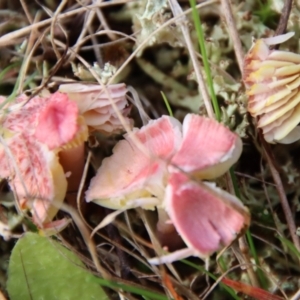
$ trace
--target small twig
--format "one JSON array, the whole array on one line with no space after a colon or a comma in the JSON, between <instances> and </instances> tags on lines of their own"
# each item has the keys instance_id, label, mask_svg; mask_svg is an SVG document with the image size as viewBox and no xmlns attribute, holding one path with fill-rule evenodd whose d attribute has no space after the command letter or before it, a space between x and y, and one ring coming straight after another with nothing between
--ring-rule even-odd
<instances>
[{"instance_id":1,"label":"small twig","mask_svg":"<svg viewBox=\"0 0 300 300\"><path fill-rule=\"evenodd\" d=\"M60 207L59 208L63 211L71 215L72 219L76 225L80 232L86 244L96 269L103 278L109 280L111 277L110 273L103 268L100 263L98 257L97 253L97 249L93 240L90 236L90 232L88 228L85 225L77 211L77 210L70 206L63 203L62 203Z\"/></svg>"},{"instance_id":2,"label":"small twig","mask_svg":"<svg viewBox=\"0 0 300 300\"><path fill-rule=\"evenodd\" d=\"M274 36L280 35L284 33L285 33L287 25L291 10L292 6L293 0L287 0L284 2L284 6L280 17L279 23L276 30L274 34Z\"/></svg>"},{"instance_id":3,"label":"small twig","mask_svg":"<svg viewBox=\"0 0 300 300\"><path fill-rule=\"evenodd\" d=\"M89 26L88 29L88 31L91 37L92 46L93 52L94 50L95 57L97 62L101 69L102 67L103 69L104 65L101 48L97 46L98 42L96 38L96 35L93 34L93 30L91 26ZM80 50L82 50L81 48Z\"/></svg>"},{"instance_id":4,"label":"small twig","mask_svg":"<svg viewBox=\"0 0 300 300\"><path fill-rule=\"evenodd\" d=\"M27 5L24 0L20 0L20 2L24 11L25 14L27 18L29 23L31 24L33 23L33 19L31 15L27 6Z\"/></svg>"},{"instance_id":5,"label":"small twig","mask_svg":"<svg viewBox=\"0 0 300 300\"><path fill-rule=\"evenodd\" d=\"M300 298L300 289L296 292L297 293L293 295L290 299L291 300L299 300Z\"/></svg>"},{"instance_id":6,"label":"small twig","mask_svg":"<svg viewBox=\"0 0 300 300\"><path fill-rule=\"evenodd\" d=\"M229 0L222 0L223 15L224 15L226 21L230 36L232 38L234 47L235 53L241 74L243 73L243 67L244 55L241 42L235 23L232 12L231 7ZM241 236L238 241L240 250L244 261L250 266L247 270L247 273L251 282L253 286L260 286L258 281L255 273L251 264L250 258L248 254L249 252L249 248L245 236ZM235 193L233 185L232 179L229 173L227 173L226 176L229 189L229 192L234 195Z\"/></svg>"},{"instance_id":7,"label":"small twig","mask_svg":"<svg viewBox=\"0 0 300 300\"><path fill-rule=\"evenodd\" d=\"M54 51L57 58L58 59L62 58L61 57L60 53L55 44L53 41L55 34L55 26L58 24L62 31L64 31L59 24L58 20L58 16L59 16L64 7L67 3L68 0L62 0L60 4L58 6L52 17L52 20L50 28L51 36L51 41L53 48Z\"/></svg>"},{"instance_id":8,"label":"small twig","mask_svg":"<svg viewBox=\"0 0 300 300\"><path fill-rule=\"evenodd\" d=\"M90 26L94 20L95 14L96 16L95 10L88 10L85 15L85 19L83 24L82 29L73 48L74 54L71 54L70 60L73 61L75 57L75 53L76 55L79 51L80 43L83 38L84 38L90 27Z\"/></svg>"},{"instance_id":9,"label":"small twig","mask_svg":"<svg viewBox=\"0 0 300 300\"><path fill-rule=\"evenodd\" d=\"M18 84L17 94L21 93L23 89L23 84L25 80L27 72L27 71L32 60L33 55L42 40L43 34L41 35L35 30L34 30L30 33L26 50L24 57L26 58L23 60L19 75ZM40 13L37 13L33 22L36 23L40 17Z\"/></svg>"},{"instance_id":10,"label":"small twig","mask_svg":"<svg viewBox=\"0 0 300 300\"><path fill-rule=\"evenodd\" d=\"M253 268L250 257L249 256L249 247L247 242L245 236L241 236L238 240L239 251L238 252L233 243L232 248L232 249L238 259L238 257L241 257L246 264L250 266L246 268L246 269L249 279L252 285L255 286L259 287L259 283ZM235 195L236 194L235 189L233 183L232 177L231 177L229 172L228 171L225 175L227 186L228 191L233 195Z\"/></svg>"},{"instance_id":11,"label":"small twig","mask_svg":"<svg viewBox=\"0 0 300 300\"><path fill-rule=\"evenodd\" d=\"M105 30L108 32L108 37L112 40L116 40L117 38L113 31L111 31L108 23L101 9L99 7L96 11L97 16L100 22L104 29ZM101 4L102 0L101 1L97 0L94 0L93 3Z\"/></svg>"},{"instance_id":12,"label":"small twig","mask_svg":"<svg viewBox=\"0 0 300 300\"><path fill-rule=\"evenodd\" d=\"M53 18L49 18L49 19L44 20L22 28L4 35L0 37L0 47L3 46L7 47L6 46L14 44L20 41L16 41L14 40L20 38L34 30L38 29L44 26L51 24L52 21L53 23ZM79 8L68 12L59 14L57 17L57 21L64 20L69 17L73 16L91 9L99 7L107 7L105 6L124 4L128 2L128 0L116 0L114 1L106 2L102 2L100 6L100 4L95 5L91 5L84 7Z\"/></svg>"},{"instance_id":13,"label":"small twig","mask_svg":"<svg viewBox=\"0 0 300 300\"><path fill-rule=\"evenodd\" d=\"M242 44L236 26L233 16L232 10L231 7L229 0L221 0L223 12L223 16L224 16L226 21L230 36L231 37L233 41L233 45L235 52L235 53L239 67L241 74L243 73L244 55L242 47Z\"/></svg>"},{"instance_id":14,"label":"small twig","mask_svg":"<svg viewBox=\"0 0 300 300\"><path fill-rule=\"evenodd\" d=\"M260 133L260 138L262 143L265 156L265 157L267 161L274 181L276 185L276 187L280 200L286 220L290 233L293 242L298 251L300 251L300 246L299 239L296 233L296 226L295 224L293 215L289 205L281 179L279 173L275 167L273 154L272 153L269 144L266 143L262 135L262 133Z\"/></svg>"}]
</instances>

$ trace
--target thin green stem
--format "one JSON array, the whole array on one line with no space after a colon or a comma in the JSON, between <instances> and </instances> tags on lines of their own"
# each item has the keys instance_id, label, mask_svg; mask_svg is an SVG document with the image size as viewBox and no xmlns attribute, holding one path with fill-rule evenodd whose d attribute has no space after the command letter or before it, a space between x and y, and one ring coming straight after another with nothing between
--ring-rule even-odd
<instances>
[{"instance_id":1,"label":"thin green stem","mask_svg":"<svg viewBox=\"0 0 300 300\"><path fill-rule=\"evenodd\" d=\"M220 122L221 118L221 113L219 105L214 91L213 82L207 55L205 46L205 42L203 30L202 28L200 16L196 8L196 1L194 0L190 0L190 5L192 9L192 13L193 19L195 26L197 32L200 49L203 60L204 69L206 74L208 84L211 98L217 120Z\"/></svg>"},{"instance_id":2,"label":"thin green stem","mask_svg":"<svg viewBox=\"0 0 300 300\"><path fill-rule=\"evenodd\" d=\"M167 110L169 114L169 116L173 117L173 113L168 100L164 93L161 91L161 94L165 103Z\"/></svg>"}]
</instances>

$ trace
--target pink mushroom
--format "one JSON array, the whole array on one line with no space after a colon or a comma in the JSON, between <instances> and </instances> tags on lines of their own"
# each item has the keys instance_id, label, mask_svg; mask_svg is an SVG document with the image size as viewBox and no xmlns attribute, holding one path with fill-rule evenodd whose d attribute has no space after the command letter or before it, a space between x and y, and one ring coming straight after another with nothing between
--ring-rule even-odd
<instances>
[{"instance_id":1,"label":"pink mushroom","mask_svg":"<svg viewBox=\"0 0 300 300\"><path fill-rule=\"evenodd\" d=\"M170 230L169 225L171 221L188 246L188 249L181 252L181 256L192 255L206 256L216 251L223 246L228 246L249 223L249 217L248 210L233 196L222 190L212 186L212 184L195 181L201 179L211 179L223 175L238 159L242 150L242 143L239 137L217 122L197 115L190 114L185 117L182 129L179 122L173 118L165 116L153 121L140 129L135 129L132 135L125 135L125 140L119 142L114 149L112 156L104 160L96 176L92 181L89 189L86 194L86 201L94 201L103 206L122 210L139 206L148 209L153 209L155 205L161 210L165 209L167 213L158 213L163 218L158 221L158 230ZM152 260L153 263L164 262L163 260ZM172 260L180 257L175 255Z\"/></svg>"},{"instance_id":2,"label":"pink mushroom","mask_svg":"<svg viewBox=\"0 0 300 300\"><path fill-rule=\"evenodd\" d=\"M182 131L183 131L183 137L181 145L178 151L173 157L171 161L174 166L178 166L183 171L193 175L200 179L214 179L224 174L238 159L242 151L242 142L240 138L225 127L221 125L217 122L210 119L201 117L194 114L188 114L184 119Z\"/></svg>"},{"instance_id":3,"label":"pink mushroom","mask_svg":"<svg viewBox=\"0 0 300 300\"><path fill-rule=\"evenodd\" d=\"M40 228L44 228L49 227L49 223L58 211L59 205L64 199L67 189L67 182L63 168L60 163L57 154L64 147L70 147L78 144L87 138L87 128L82 118L78 114L78 109L76 104L68 99L66 95L60 93L56 93L47 98L35 97L27 101L27 97L23 95L19 97L15 100L14 104L8 103L2 111L1 120L1 129L4 140L0 147L0 177L8 179L9 183L17 198L21 209L29 208L32 212L33 218L33 222ZM54 224L61 226L63 222L57 223Z\"/></svg>"},{"instance_id":4,"label":"pink mushroom","mask_svg":"<svg viewBox=\"0 0 300 300\"><path fill-rule=\"evenodd\" d=\"M80 114L84 119L85 123L88 127L90 132L96 131L106 135L118 134L124 130L124 125L131 129L133 125L133 120L129 119L127 116L130 111L126 97L127 89L125 84L108 85L104 90L100 85L92 84L71 83L73 84L64 84L59 87L59 91L67 95L77 106ZM72 170L73 177L68 180L70 191L67 196L67 200L71 205L76 205L76 194L74 194L74 186L78 186L82 176L75 176L77 172L78 175L82 174L84 165L84 147L72 149L72 153L66 153L66 150L60 154L60 158L63 162L66 168L65 170ZM78 162L75 166L73 161L69 159L70 155L78 158Z\"/></svg>"},{"instance_id":5,"label":"pink mushroom","mask_svg":"<svg viewBox=\"0 0 300 300\"><path fill-rule=\"evenodd\" d=\"M126 97L127 89L125 84L108 85L105 90L99 85L91 85L76 83L71 84L64 84L59 86L59 91L67 94L69 98L77 104L79 112L85 119L86 123L91 131L98 131L108 135L119 133L124 131L124 127L116 112L114 107L112 105L111 100L113 102L120 113L123 117L125 123L131 128L134 122L126 116L130 111Z\"/></svg>"},{"instance_id":6,"label":"pink mushroom","mask_svg":"<svg viewBox=\"0 0 300 300\"><path fill-rule=\"evenodd\" d=\"M172 172L170 175L165 197L167 211L175 227L182 238L188 246L189 250L194 250L188 255L207 257L220 248L230 245L240 232L249 225L249 213L237 198L217 187L212 183L195 181L191 178L181 172Z\"/></svg>"},{"instance_id":7,"label":"pink mushroom","mask_svg":"<svg viewBox=\"0 0 300 300\"><path fill-rule=\"evenodd\" d=\"M64 200L67 191L76 192L80 182L84 164L84 143L88 135L88 128L92 131L100 131L106 134L118 133L123 130L123 126L111 102L112 100L123 117L123 121L131 128L133 123L131 119L127 118L130 109L127 104L126 95L127 90L125 84L112 85L107 87L107 92L97 85L71 84L73 85L62 85L59 89L65 93L57 92L51 95L48 94L42 97L34 97L30 100L24 95L19 96L13 103L5 103L5 98L0 96L0 102L3 106L1 118L1 131L4 141L0 148L0 177L9 179L9 183L17 198L21 209L31 209L34 223L40 227L49 230L51 229L51 224L61 227L64 223L59 221L51 222L59 208L59 204ZM64 172L71 173L67 180ZM75 197L67 197L71 200Z\"/></svg>"},{"instance_id":8,"label":"pink mushroom","mask_svg":"<svg viewBox=\"0 0 300 300\"><path fill-rule=\"evenodd\" d=\"M94 201L100 205L114 209L118 209L131 208L139 206L150 209L160 205L163 197L167 178L167 163L178 148L181 137L181 125L176 119L165 116L157 120L150 121L149 124L140 129L135 129L131 135L125 134L125 140L120 141L113 150L114 154L110 157L105 159L98 171L96 177L92 179L89 189L86 194L86 201ZM139 145L135 144L138 139Z\"/></svg>"}]
</instances>

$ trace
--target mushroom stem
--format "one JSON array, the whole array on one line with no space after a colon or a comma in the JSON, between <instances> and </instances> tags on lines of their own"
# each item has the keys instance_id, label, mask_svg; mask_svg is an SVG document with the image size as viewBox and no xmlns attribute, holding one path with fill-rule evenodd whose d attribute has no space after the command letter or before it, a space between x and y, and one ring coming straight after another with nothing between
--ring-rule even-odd
<instances>
[{"instance_id":1,"label":"mushroom stem","mask_svg":"<svg viewBox=\"0 0 300 300\"><path fill-rule=\"evenodd\" d=\"M176 229L171 221L169 216L165 209L161 208L157 208L158 216L158 221L156 226L156 230L157 236L162 246L167 246L169 251L173 251L179 248L183 245L183 242L181 238L178 234L176 230Z\"/></svg>"},{"instance_id":2,"label":"mushroom stem","mask_svg":"<svg viewBox=\"0 0 300 300\"><path fill-rule=\"evenodd\" d=\"M166 209L161 208L157 208L158 216L157 231L164 234L174 231L174 225L172 224L169 216L165 210Z\"/></svg>"},{"instance_id":3,"label":"mushroom stem","mask_svg":"<svg viewBox=\"0 0 300 300\"><path fill-rule=\"evenodd\" d=\"M68 203L74 207L77 207L76 200L77 196L77 192L82 176L85 163L85 150L84 143L79 145L79 146L61 151L59 154L60 162L65 172L71 175L67 176L68 186L66 198Z\"/></svg>"}]
</instances>

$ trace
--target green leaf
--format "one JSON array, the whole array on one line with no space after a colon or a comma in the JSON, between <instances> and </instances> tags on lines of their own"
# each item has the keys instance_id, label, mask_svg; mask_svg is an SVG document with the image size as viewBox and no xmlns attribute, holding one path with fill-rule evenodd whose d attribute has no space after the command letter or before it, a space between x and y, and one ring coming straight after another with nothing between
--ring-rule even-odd
<instances>
[{"instance_id":1,"label":"green leaf","mask_svg":"<svg viewBox=\"0 0 300 300\"><path fill-rule=\"evenodd\" d=\"M289 249L291 253L295 255L299 260L300 257L300 253L295 246L291 241L281 236L277 236L278 239Z\"/></svg>"},{"instance_id":2,"label":"green leaf","mask_svg":"<svg viewBox=\"0 0 300 300\"><path fill-rule=\"evenodd\" d=\"M17 243L13 249L9 264L7 288L11 300L28 300L26 299L35 300L41 299L46 300L58 299L62 300L81 299L108 299L104 291L96 281L94 276L87 271L78 257L73 253L52 239L40 236L34 233L26 233Z\"/></svg>"}]
</instances>

